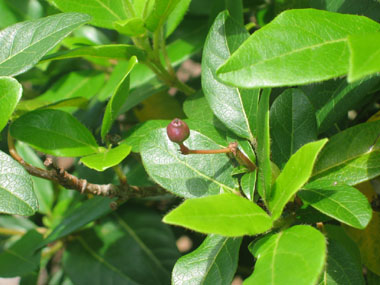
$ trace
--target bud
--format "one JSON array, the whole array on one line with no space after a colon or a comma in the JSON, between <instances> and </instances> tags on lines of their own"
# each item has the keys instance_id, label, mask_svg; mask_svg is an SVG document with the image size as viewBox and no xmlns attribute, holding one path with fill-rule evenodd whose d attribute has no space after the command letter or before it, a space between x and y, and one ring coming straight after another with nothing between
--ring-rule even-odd
<instances>
[{"instance_id":1,"label":"bud","mask_svg":"<svg viewBox=\"0 0 380 285\"><path fill-rule=\"evenodd\" d=\"M170 140L173 142L180 144L188 138L190 134L190 131L188 125L180 119L176 118L167 126L167 134Z\"/></svg>"}]
</instances>

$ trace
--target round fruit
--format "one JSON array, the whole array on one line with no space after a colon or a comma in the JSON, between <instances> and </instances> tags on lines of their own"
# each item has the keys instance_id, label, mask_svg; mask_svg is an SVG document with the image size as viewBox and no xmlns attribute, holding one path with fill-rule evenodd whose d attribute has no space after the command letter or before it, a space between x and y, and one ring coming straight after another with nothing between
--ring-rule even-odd
<instances>
[{"instance_id":1,"label":"round fruit","mask_svg":"<svg viewBox=\"0 0 380 285\"><path fill-rule=\"evenodd\" d=\"M184 141L189 137L190 133L190 131L188 125L180 119L176 118L167 126L167 134L169 138L172 142L178 143L182 143Z\"/></svg>"}]
</instances>

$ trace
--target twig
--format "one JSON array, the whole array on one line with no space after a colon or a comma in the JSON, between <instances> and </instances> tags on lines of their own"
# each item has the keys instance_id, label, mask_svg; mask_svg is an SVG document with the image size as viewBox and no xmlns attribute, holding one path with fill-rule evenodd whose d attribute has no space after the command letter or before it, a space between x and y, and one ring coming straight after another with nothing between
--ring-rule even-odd
<instances>
[{"instance_id":1,"label":"twig","mask_svg":"<svg viewBox=\"0 0 380 285\"><path fill-rule=\"evenodd\" d=\"M124 201L133 198L138 198L161 195L167 192L163 189L155 186L151 187L140 187L129 185L127 183L119 185L109 184L94 184L89 182L85 179L81 179L69 173L65 170L56 166L50 157L47 158L44 163L49 169L42 169L29 164L22 159L15 149L13 139L8 132L8 144L9 152L13 158L21 164L31 175L56 182L66 188L74 190L82 193L111 197L116 197L120 200Z\"/></svg>"}]
</instances>

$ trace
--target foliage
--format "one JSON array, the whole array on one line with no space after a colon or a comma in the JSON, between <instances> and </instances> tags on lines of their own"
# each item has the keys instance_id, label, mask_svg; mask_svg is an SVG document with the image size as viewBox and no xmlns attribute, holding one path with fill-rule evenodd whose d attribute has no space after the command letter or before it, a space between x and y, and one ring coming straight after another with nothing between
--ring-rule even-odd
<instances>
[{"instance_id":1,"label":"foliage","mask_svg":"<svg viewBox=\"0 0 380 285\"><path fill-rule=\"evenodd\" d=\"M380 75L380 2L372 0L309 1L175 0L82 0L0 0L0 277L21 277L22 284L229 284L242 278L246 284L374 284L380 279L380 202L377 178L380 174ZM175 142L168 138L166 127L174 117L183 119L191 131L188 139ZM191 240L185 249L181 243Z\"/></svg>"}]
</instances>

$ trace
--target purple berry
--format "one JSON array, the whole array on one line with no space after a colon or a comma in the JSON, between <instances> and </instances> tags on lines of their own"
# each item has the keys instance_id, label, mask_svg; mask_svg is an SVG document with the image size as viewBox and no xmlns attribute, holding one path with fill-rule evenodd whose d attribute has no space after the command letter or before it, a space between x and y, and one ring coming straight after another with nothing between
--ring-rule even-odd
<instances>
[{"instance_id":1,"label":"purple berry","mask_svg":"<svg viewBox=\"0 0 380 285\"><path fill-rule=\"evenodd\" d=\"M181 120L177 118L175 118L167 127L167 134L169 138L172 142L178 143L180 144L188 138L190 134L190 132L189 128L187 124Z\"/></svg>"}]
</instances>

